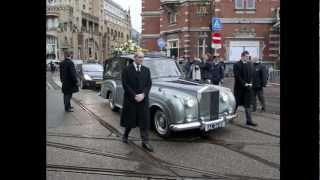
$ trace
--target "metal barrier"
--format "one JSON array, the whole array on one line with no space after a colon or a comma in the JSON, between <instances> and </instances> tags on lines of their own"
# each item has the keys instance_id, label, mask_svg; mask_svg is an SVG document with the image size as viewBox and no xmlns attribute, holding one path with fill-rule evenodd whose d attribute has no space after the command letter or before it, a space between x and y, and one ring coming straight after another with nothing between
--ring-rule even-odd
<instances>
[{"instance_id":1,"label":"metal barrier","mask_svg":"<svg viewBox=\"0 0 320 180\"><path fill-rule=\"evenodd\" d=\"M269 72L268 72L269 74L268 83L275 83L280 84L280 70L274 70L270 68L269 67Z\"/></svg>"}]
</instances>

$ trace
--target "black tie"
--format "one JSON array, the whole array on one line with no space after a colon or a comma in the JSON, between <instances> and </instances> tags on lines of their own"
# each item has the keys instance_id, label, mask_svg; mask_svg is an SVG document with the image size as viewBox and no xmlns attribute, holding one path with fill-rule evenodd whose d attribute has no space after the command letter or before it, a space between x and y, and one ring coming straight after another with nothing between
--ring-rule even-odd
<instances>
[{"instance_id":1,"label":"black tie","mask_svg":"<svg viewBox=\"0 0 320 180\"><path fill-rule=\"evenodd\" d=\"M137 71L140 72L140 65L137 66Z\"/></svg>"}]
</instances>

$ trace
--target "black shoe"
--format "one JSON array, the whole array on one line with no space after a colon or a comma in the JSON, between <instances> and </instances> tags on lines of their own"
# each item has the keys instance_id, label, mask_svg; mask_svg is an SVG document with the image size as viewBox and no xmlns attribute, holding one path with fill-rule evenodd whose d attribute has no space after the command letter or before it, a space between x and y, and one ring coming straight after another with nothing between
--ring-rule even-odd
<instances>
[{"instance_id":1,"label":"black shoe","mask_svg":"<svg viewBox=\"0 0 320 180\"><path fill-rule=\"evenodd\" d=\"M257 126L257 124L253 122L248 122L245 124L252 126Z\"/></svg>"},{"instance_id":2,"label":"black shoe","mask_svg":"<svg viewBox=\"0 0 320 180\"><path fill-rule=\"evenodd\" d=\"M260 110L261 113L266 112L265 108L261 108L261 112Z\"/></svg>"},{"instance_id":3,"label":"black shoe","mask_svg":"<svg viewBox=\"0 0 320 180\"><path fill-rule=\"evenodd\" d=\"M64 111L66 112L75 112L73 110L69 109L67 110Z\"/></svg>"},{"instance_id":4,"label":"black shoe","mask_svg":"<svg viewBox=\"0 0 320 180\"><path fill-rule=\"evenodd\" d=\"M148 143L146 143L142 142L142 147L150 152L153 152L153 150L152 146Z\"/></svg>"},{"instance_id":5,"label":"black shoe","mask_svg":"<svg viewBox=\"0 0 320 180\"><path fill-rule=\"evenodd\" d=\"M70 109L73 109L75 107L71 106Z\"/></svg>"},{"instance_id":6,"label":"black shoe","mask_svg":"<svg viewBox=\"0 0 320 180\"><path fill-rule=\"evenodd\" d=\"M128 137L123 136L122 138L122 142L128 144Z\"/></svg>"}]
</instances>

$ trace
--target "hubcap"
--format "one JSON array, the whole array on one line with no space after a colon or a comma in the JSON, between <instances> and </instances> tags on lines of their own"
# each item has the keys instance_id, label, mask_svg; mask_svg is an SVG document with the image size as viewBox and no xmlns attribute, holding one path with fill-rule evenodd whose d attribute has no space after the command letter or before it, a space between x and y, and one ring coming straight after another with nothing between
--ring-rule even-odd
<instances>
[{"instance_id":1,"label":"hubcap","mask_svg":"<svg viewBox=\"0 0 320 180\"><path fill-rule=\"evenodd\" d=\"M167 119L164 113L160 111L157 111L155 115L155 116L154 120L156 129L158 133L163 135L167 133L168 129Z\"/></svg>"}]
</instances>

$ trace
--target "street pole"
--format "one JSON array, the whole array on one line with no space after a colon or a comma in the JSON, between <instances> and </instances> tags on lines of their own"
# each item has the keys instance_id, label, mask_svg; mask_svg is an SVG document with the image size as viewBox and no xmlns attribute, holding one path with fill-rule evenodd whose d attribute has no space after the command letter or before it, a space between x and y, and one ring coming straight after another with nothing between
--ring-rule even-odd
<instances>
[{"instance_id":1,"label":"street pole","mask_svg":"<svg viewBox=\"0 0 320 180\"><path fill-rule=\"evenodd\" d=\"M212 19L214 15L214 0L210 0L209 11L210 20L209 27L210 31L208 39L210 40L208 42L209 46L209 53L213 55L215 50L211 46L212 36L211 38L213 30L212 27Z\"/></svg>"}]
</instances>

